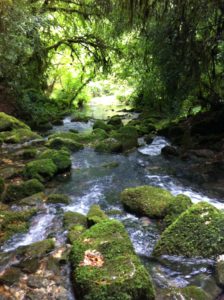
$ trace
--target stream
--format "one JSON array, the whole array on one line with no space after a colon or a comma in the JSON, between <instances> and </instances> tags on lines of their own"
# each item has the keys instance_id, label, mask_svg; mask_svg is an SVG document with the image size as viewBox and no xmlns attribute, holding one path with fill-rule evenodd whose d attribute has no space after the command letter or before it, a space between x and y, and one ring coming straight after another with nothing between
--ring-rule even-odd
<instances>
[{"instance_id":1,"label":"stream","mask_svg":"<svg viewBox=\"0 0 224 300\"><path fill-rule=\"evenodd\" d=\"M157 136L149 146L140 140L141 146L136 150L127 154L101 154L87 147L80 151L72 154L72 169L71 176L57 178L52 183L49 189L50 192L67 194L71 199L71 203L67 205L51 204L42 206L40 212L33 218L29 231L24 234L18 234L3 245L2 251L7 252L12 251L23 245L28 245L34 242L42 240L50 236L55 236L58 247L66 242L66 234L62 229L61 223L64 211L71 211L86 214L92 204L99 204L104 211L111 217L122 221L126 228L136 251L151 274L158 291L168 287L183 287L189 285L195 285L203 288L214 299L219 291L213 276L214 270L214 261L203 259L187 259L182 257L164 256L156 261L150 257L154 246L159 237L159 225L156 221L145 218L139 218L124 211L119 199L120 192L127 187L146 185L158 186L169 190L173 195L184 194L190 197L193 202L206 201L220 209L224 209L224 202L207 195L192 183L185 181L178 172L184 166L184 162L171 161L164 159L161 155L161 149L170 142L163 137ZM107 105L94 99L90 104L87 110L87 115L94 119L107 119L110 115L122 114L126 120L137 117L137 113L121 112L124 107L115 103ZM71 122L71 117L65 117L63 126L55 126L52 131L67 131L72 128L83 132L92 130L93 120L87 123L77 122ZM69 290L67 299L75 299L72 295Z\"/></svg>"}]
</instances>

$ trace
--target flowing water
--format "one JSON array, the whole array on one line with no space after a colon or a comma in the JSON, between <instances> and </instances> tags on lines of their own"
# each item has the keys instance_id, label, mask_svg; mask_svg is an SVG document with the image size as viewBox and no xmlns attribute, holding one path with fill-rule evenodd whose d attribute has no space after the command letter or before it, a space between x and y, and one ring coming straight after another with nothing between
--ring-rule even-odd
<instances>
[{"instance_id":1,"label":"flowing water","mask_svg":"<svg viewBox=\"0 0 224 300\"><path fill-rule=\"evenodd\" d=\"M218 289L215 284L213 276L214 270L214 260L188 259L181 257L162 256L157 262L150 257L154 246L159 237L159 227L157 221L153 221L146 218L139 218L124 211L120 203L119 195L122 190L127 187L143 185L153 185L168 189L175 195L182 193L191 197L193 202L206 201L214 205L220 209L224 209L224 204L218 199L210 198L193 185L175 176L176 163L165 160L161 155L161 149L170 142L164 138L157 136L151 145L144 145L129 154L101 154L88 147L72 155L72 169L71 176L57 179L52 186L51 191L69 195L72 201L69 205L46 205L41 208L39 214L33 218L30 229L26 234L16 236L6 243L2 249L6 252L15 249L19 246L45 239L50 235L56 237L58 245L65 243L65 234L61 228L61 222L64 211L72 211L86 214L92 204L98 204L113 218L121 220L125 226L133 243L135 250L151 274L156 285L157 289L169 287L182 287L192 284L204 288L210 295L215 297ZM64 121L64 125L55 127L54 130L66 131L72 128L82 131L91 130L93 122L84 123L76 122L71 122L71 118L67 117ZM92 103L89 109L95 117L98 108L102 119L108 117L103 112L108 112L108 107L103 107L101 102L99 109L96 103ZM112 112L116 114L116 109Z\"/></svg>"}]
</instances>

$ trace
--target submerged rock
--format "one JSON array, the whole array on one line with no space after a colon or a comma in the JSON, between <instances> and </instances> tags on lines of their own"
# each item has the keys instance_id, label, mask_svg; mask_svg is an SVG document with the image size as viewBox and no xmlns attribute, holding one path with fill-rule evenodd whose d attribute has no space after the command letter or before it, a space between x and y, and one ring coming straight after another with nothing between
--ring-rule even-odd
<instances>
[{"instance_id":1,"label":"submerged rock","mask_svg":"<svg viewBox=\"0 0 224 300\"><path fill-rule=\"evenodd\" d=\"M4 195L3 197L3 201L6 203L9 203L15 201L20 200L24 198L43 191L44 189L44 187L42 183L41 183L36 179L32 179L18 184L10 184L8 185Z\"/></svg>"},{"instance_id":2,"label":"submerged rock","mask_svg":"<svg viewBox=\"0 0 224 300\"><path fill-rule=\"evenodd\" d=\"M55 176L58 170L57 166L55 164L52 159L39 159L30 162L25 166L24 173L25 177L30 178L35 178L41 181L41 182L45 182L49 180Z\"/></svg>"},{"instance_id":3,"label":"submerged rock","mask_svg":"<svg viewBox=\"0 0 224 300\"><path fill-rule=\"evenodd\" d=\"M200 300L211 300L211 299L207 293L200 288L195 286L188 286L184 288L178 288L166 289L162 291L158 296L157 294L156 300Z\"/></svg>"},{"instance_id":4,"label":"submerged rock","mask_svg":"<svg viewBox=\"0 0 224 300\"><path fill-rule=\"evenodd\" d=\"M179 255L187 257L201 257L210 258L222 254L224 247L224 213L220 211L211 205L205 202L201 202L193 205L179 216L174 223L171 224L162 234L154 249L153 254L157 256L168 254L169 255Z\"/></svg>"},{"instance_id":5,"label":"submerged rock","mask_svg":"<svg viewBox=\"0 0 224 300\"><path fill-rule=\"evenodd\" d=\"M153 286L149 275L134 252L133 247L124 227L120 222L113 220L107 220L99 223L93 226L80 235L73 245L72 250L71 260L73 271L73 283L76 293L77 299L88 300L86 299L97 300L104 300L109 299L113 300L124 299L137 300L141 299L150 300L155 298Z\"/></svg>"},{"instance_id":6,"label":"submerged rock","mask_svg":"<svg viewBox=\"0 0 224 300\"><path fill-rule=\"evenodd\" d=\"M104 220L108 219L107 215L104 212L100 207L99 205L92 205L90 208L90 209L87 215L88 226L91 227L91 226L96 224Z\"/></svg>"},{"instance_id":7,"label":"submerged rock","mask_svg":"<svg viewBox=\"0 0 224 300\"><path fill-rule=\"evenodd\" d=\"M149 186L140 186L138 187L125 189L121 194L121 199L122 203L128 211L144 216L147 216L151 218L163 218L167 215L169 206L173 201L175 197L168 191L157 187Z\"/></svg>"}]
</instances>

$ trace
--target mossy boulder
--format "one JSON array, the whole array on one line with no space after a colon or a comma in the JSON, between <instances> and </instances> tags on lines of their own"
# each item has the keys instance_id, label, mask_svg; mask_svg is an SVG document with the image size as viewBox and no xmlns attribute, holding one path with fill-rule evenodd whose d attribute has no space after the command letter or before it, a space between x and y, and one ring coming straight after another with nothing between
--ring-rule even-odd
<instances>
[{"instance_id":1,"label":"mossy boulder","mask_svg":"<svg viewBox=\"0 0 224 300\"><path fill-rule=\"evenodd\" d=\"M104 140L97 143L95 147L95 151L99 152L112 153L118 153L122 152L123 147L122 146L121 142L113 138L108 138Z\"/></svg>"},{"instance_id":2,"label":"mossy boulder","mask_svg":"<svg viewBox=\"0 0 224 300\"><path fill-rule=\"evenodd\" d=\"M26 124L12 116L6 114L2 112L0 112L0 132L5 131L11 131L13 129L23 128L24 129L29 129L29 128Z\"/></svg>"},{"instance_id":3,"label":"mossy boulder","mask_svg":"<svg viewBox=\"0 0 224 300\"><path fill-rule=\"evenodd\" d=\"M123 225L119 221L113 220L107 220L99 223L93 226L78 237L72 247L71 261L73 270L73 284L76 293L77 299L88 300L86 299L97 300L122 300L126 299L133 300L142 300L140 299L150 300L155 298L154 289L149 275L134 252L132 244L127 234Z\"/></svg>"},{"instance_id":4,"label":"mossy boulder","mask_svg":"<svg viewBox=\"0 0 224 300\"><path fill-rule=\"evenodd\" d=\"M224 247L224 213L220 211L211 205L205 202L201 202L193 205L179 216L162 234L154 249L153 254L157 256L168 254L169 255L179 255L187 257L199 257L210 258L222 254Z\"/></svg>"},{"instance_id":5,"label":"mossy boulder","mask_svg":"<svg viewBox=\"0 0 224 300\"><path fill-rule=\"evenodd\" d=\"M169 206L174 200L174 196L168 191L157 187L149 186L140 186L138 187L125 189L121 194L121 199L122 203L127 210L134 213L138 215L145 216L152 218L163 218L167 215Z\"/></svg>"},{"instance_id":6,"label":"mossy boulder","mask_svg":"<svg viewBox=\"0 0 224 300\"><path fill-rule=\"evenodd\" d=\"M48 239L40 241L39 241L26 246L22 246L17 249L17 255L21 255L25 258L30 258L39 257L39 258L44 256L52 251L55 247L55 243L53 239Z\"/></svg>"},{"instance_id":7,"label":"mossy boulder","mask_svg":"<svg viewBox=\"0 0 224 300\"><path fill-rule=\"evenodd\" d=\"M164 220L164 221L167 227L168 226L173 222L174 222L179 215L185 211L192 205L192 201L191 200L188 196L180 194L178 195L177 195L169 205L168 209L167 210L167 214Z\"/></svg>"},{"instance_id":8,"label":"mossy boulder","mask_svg":"<svg viewBox=\"0 0 224 300\"><path fill-rule=\"evenodd\" d=\"M6 143L10 143L14 144L26 142L34 139L38 139L42 137L29 129L15 129L9 132L1 132L0 134L0 138Z\"/></svg>"},{"instance_id":9,"label":"mossy boulder","mask_svg":"<svg viewBox=\"0 0 224 300\"><path fill-rule=\"evenodd\" d=\"M111 137L112 137L119 141L122 145L122 150L125 151L135 148L138 144L138 133L135 127L133 126L123 126L125 127L121 127L118 131L114 131L111 133Z\"/></svg>"},{"instance_id":10,"label":"mossy boulder","mask_svg":"<svg viewBox=\"0 0 224 300\"><path fill-rule=\"evenodd\" d=\"M111 125L118 128L122 126L123 126L122 120L120 116L114 116L110 118L107 122L108 125Z\"/></svg>"},{"instance_id":11,"label":"mossy boulder","mask_svg":"<svg viewBox=\"0 0 224 300\"><path fill-rule=\"evenodd\" d=\"M109 125L104 122L100 120L97 120L93 125L93 129L102 129L106 131L107 132L111 131L111 130L115 128L111 125Z\"/></svg>"},{"instance_id":12,"label":"mossy boulder","mask_svg":"<svg viewBox=\"0 0 224 300\"><path fill-rule=\"evenodd\" d=\"M98 128L96 130L95 128L92 132L92 133L98 140L102 140L107 138L109 137L107 132L105 130Z\"/></svg>"},{"instance_id":13,"label":"mossy boulder","mask_svg":"<svg viewBox=\"0 0 224 300\"><path fill-rule=\"evenodd\" d=\"M156 299L159 300L203 300L211 300L211 297L204 291L200 288L195 286L189 286L182 288L178 288L166 289L161 292L161 294L157 295Z\"/></svg>"},{"instance_id":14,"label":"mossy boulder","mask_svg":"<svg viewBox=\"0 0 224 300\"><path fill-rule=\"evenodd\" d=\"M78 213L79 212L75 212L67 211L69 212L65 212L63 219L63 224L65 228L66 229L70 229L72 226L77 225L81 225L87 228L87 217L82 214Z\"/></svg>"},{"instance_id":15,"label":"mossy boulder","mask_svg":"<svg viewBox=\"0 0 224 300\"><path fill-rule=\"evenodd\" d=\"M84 146L80 143L74 140L67 138L56 137L49 140L46 145L51 148L56 149L60 149L64 147L70 149L68 150L74 151L72 152L78 151L84 148Z\"/></svg>"},{"instance_id":16,"label":"mossy boulder","mask_svg":"<svg viewBox=\"0 0 224 300\"><path fill-rule=\"evenodd\" d=\"M99 205L92 205L90 208L90 209L87 215L88 226L91 226L96 224L104 220L108 219L107 215L104 212L100 207Z\"/></svg>"},{"instance_id":17,"label":"mossy boulder","mask_svg":"<svg viewBox=\"0 0 224 300\"><path fill-rule=\"evenodd\" d=\"M5 182L3 178L1 176L0 179L0 197L4 191L5 186Z\"/></svg>"},{"instance_id":18,"label":"mossy boulder","mask_svg":"<svg viewBox=\"0 0 224 300\"><path fill-rule=\"evenodd\" d=\"M50 194L48 197L46 202L49 203L55 204L59 203L64 204L69 204L71 200L70 199L67 195L61 194Z\"/></svg>"},{"instance_id":19,"label":"mossy boulder","mask_svg":"<svg viewBox=\"0 0 224 300\"><path fill-rule=\"evenodd\" d=\"M74 225L70 227L67 237L68 238L68 242L71 244L75 242L86 229L86 227L82 225Z\"/></svg>"},{"instance_id":20,"label":"mossy boulder","mask_svg":"<svg viewBox=\"0 0 224 300\"><path fill-rule=\"evenodd\" d=\"M71 120L71 122L82 122L86 123L88 122L90 118L83 113L79 112L75 113Z\"/></svg>"},{"instance_id":21,"label":"mossy boulder","mask_svg":"<svg viewBox=\"0 0 224 300\"><path fill-rule=\"evenodd\" d=\"M24 198L43 191L45 189L44 188L43 184L36 179L32 179L18 184L9 184L6 189L5 193L3 197L3 200L5 203L9 203L15 201L20 200Z\"/></svg>"},{"instance_id":22,"label":"mossy boulder","mask_svg":"<svg viewBox=\"0 0 224 300\"><path fill-rule=\"evenodd\" d=\"M29 226L29 220L36 212L36 210L32 210L16 212L16 211L1 210L0 213L0 245L1 245L7 240L15 234L18 233L26 232L28 230Z\"/></svg>"},{"instance_id":23,"label":"mossy boulder","mask_svg":"<svg viewBox=\"0 0 224 300\"><path fill-rule=\"evenodd\" d=\"M26 148L28 149L23 149L23 150L19 152L19 155L21 158L26 160L35 158L37 155L37 150L34 148Z\"/></svg>"},{"instance_id":24,"label":"mossy boulder","mask_svg":"<svg viewBox=\"0 0 224 300\"><path fill-rule=\"evenodd\" d=\"M57 167L57 172L62 172L70 170L72 163L70 158L70 154L68 151L61 149L63 150L57 150L49 149L40 154L38 158L41 159L51 159Z\"/></svg>"},{"instance_id":25,"label":"mossy boulder","mask_svg":"<svg viewBox=\"0 0 224 300\"><path fill-rule=\"evenodd\" d=\"M25 177L30 178L35 178L41 181L41 182L45 182L49 180L55 176L58 170L57 166L55 164L52 159L39 159L30 162L26 164L24 171L24 173Z\"/></svg>"},{"instance_id":26,"label":"mossy boulder","mask_svg":"<svg viewBox=\"0 0 224 300\"><path fill-rule=\"evenodd\" d=\"M30 207L34 206L35 207L39 205L40 204L44 203L47 198L47 197L44 192L41 192L34 194L30 196L24 198L18 202L19 205L32 206Z\"/></svg>"}]
</instances>

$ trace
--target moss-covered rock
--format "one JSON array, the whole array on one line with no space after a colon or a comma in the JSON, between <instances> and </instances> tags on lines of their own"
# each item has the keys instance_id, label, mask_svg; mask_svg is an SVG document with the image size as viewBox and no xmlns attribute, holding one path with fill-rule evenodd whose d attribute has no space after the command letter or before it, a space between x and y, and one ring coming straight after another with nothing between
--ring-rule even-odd
<instances>
[{"instance_id":1,"label":"moss-covered rock","mask_svg":"<svg viewBox=\"0 0 224 300\"><path fill-rule=\"evenodd\" d=\"M10 132L1 132L0 134L0 138L6 143L13 143L11 144L21 143L35 139L38 139L42 137L29 129L15 129Z\"/></svg>"},{"instance_id":2,"label":"moss-covered rock","mask_svg":"<svg viewBox=\"0 0 224 300\"><path fill-rule=\"evenodd\" d=\"M104 220L108 219L107 215L104 212L100 207L99 205L92 205L90 208L90 209L87 215L88 226L91 226L96 224Z\"/></svg>"},{"instance_id":3,"label":"moss-covered rock","mask_svg":"<svg viewBox=\"0 0 224 300\"><path fill-rule=\"evenodd\" d=\"M122 126L123 126L122 120L120 116L114 116L110 118L107 122L108 125L110 125L114 126L118 128Z\"/></svg>"},{"instance_id":4,"label":"moss-covered rock","mask_svg":"<svg viewBox=\"0 0 224 300\"><path fill-rule=\"evenodd\" d=\"M153 254L157 256L165 254L172 255L179 255L189 257L201 257L210 258L222 254L224 247L224 213L207 203L201 202L193 205L179 216L162 234L154 249Z\"/></svg>"},{"instance_id":5,"label":"moss-covered rock","mask_svg":"<svg viewBox=\"0 0 224 300\"><path fill-rule=\"evenodd\" d=\"M47 239L37 242L36 242L26 246L22 246L17 249L17 255L21 255L25 258L28 257L26 258L42 257L51 252L55 247L55 243L53 239Z\"/></svg>"},{"instance_id":6,"label":"moss-covered rock","mask_svg":"<svg viewBox=\"0 0 224 300\"><path fill-rule=\"evenodd\" d=\"M188 286L184 288L177 288L167 289L163 290L161 294L157 295L156 299L159 300L203 300L211 300L211 297L204 291L200 288L195 286Z\"/></svg>"},{"instance_id":7,"label":"moss-covered rock","mask_svg":"<svg viewBox=\"0 0 224 300\"><path fill-rule=\"evenodd\" d=\"M168 212L169 205L173 202L174 196L168 191L157 187L149 186L140 186L138 187L125 189L121 194L121 199L122 203L126 209L138 215L147 216L151 218L164 218Z\"/></svg>"},{"instance_id":8,"label":"moss-covered rock","mask_svg":"<svg viewBox=\"0 0 224 300\"><path fill-rule=\"evenodd\" d=\"M37 155L37 150L34 148L26 148L28 149L23 149L23 150L19 152L19 155L21 158L26 160L35 158Z\"/></svg>"},{"instance_id":9,"label":"moss-covered rock","mask_svg":"<svg viewBox=\"0 0 224 300\"><path fill-rule=\"evenodd\" d=\"M98 128L96 130L95 128L92 132L92 133L98 140L102 140L108 138L108 134L105 130Z\"/></svg>"},{"instance_id":10,"label":"moss-covered rock","mask_svg":"<svg viewBox=\"0 0 224 300\"><path fill-rule=\"evenodd\" d=\"M188 196L180 194L178 195L177 195L169 205L167 212L167 214L164 220L164 221L167 227L168 226L173 222L174 222L179 215L185 211L192 205L192 201L191 200Z\"/></svg>"},{"instance_id":11,"label":"moss-covered rock","mask_svg":"<svg viewBox=\"0 0 224 300\"><path fill-rule=\"evenodd\" d=\"M65 212L63 220L63 224L66 229L70 229L72 226L77 225L81 225L87 228L87 217L77 212L73 212L67 211L69 212Z\"/></svg>"},{"instance_id":12,"label":"moss-covered rock","mask_svg":"<svg viewBox=\"0 0 224 300\"><path fill-rule=\"evenodd\" d=\"M58 204L56 203L69 204L71 200L70 199L67 195L61 194L53 194L49 195L47 199L47 203Z\"/></svg>"},{"instance_id":13,"label":"moss-covered rock","mask_svg":"<svg viewBox=\"0 0 224 300\"><path fill-rule=\"evenodd\" d=\"M88 122L90 118L83 113L81 112L76 112L73 117L72 116L71 122L82 122L86 123Z\"/></svg>"},{"instance_id":14,"label":"moss-covered rock","mask_svg":"<svg viewBox=\"0 0 224 300\"><path fill-rule=\"evenodd\" d=\"M39 193L34 194L30 196L24 198L18 202L19 205L32 206L30 207L34 206L34 207L40 204L44 203L44 202L47 198L47 197L43 192L39 192Z\"/></svg>"},{"instance_id":15,"label":"moss-covered rock","mask_svg":"<svg viewBox=\"0 0 224 300\"><path fill-rule=\"evenodd\" d=\"M1 210L0 213L0 245L1 245L8 239L15 234L27 231L29 227L29 220L36 212L35 210L31 210L18 212L5 210Z\"/></svg>"},{"instance_id":16,"label":"moss-covered rock","mask_svg":"<svg viewBox=\"0 0 224 300\"><path fill-rule=\"evenodd\" d=\"M86 229L86 227L82 225L73 225L69 230L67 237L68 238L68 242L71 244L75 242Z\"/></svg>"},{"instance_id":17,"label":"moss-covered rock","mask_svg":"<svg viewBox=\"0 0 224 300\"><path fill-rule=\"evenodd\" d=\"M97 143L95 147L95 151L99 152L114 153L118 153L122 152L123 147L122 146L121 142L113 138L109 138L107 139L106 139Z\"/></svg>"},{"instance_id":18,"label":"moss-covered rock","mask_svg":"<svg viewBox=\"0 0 224 300\"><path fill-rule=\"evenodd\" d=\"M1 176L0 179L0 197L4 191L5 186L5 182L3 178Z\"/></svg>"},{"instance_id":19,"label":"moss-covered rock","mask_svg":"<svg viewBox=\"0 0 224 300\"><path fill-rule=\"evenodd\" d=\"M29 128L26 124L19 120L14 117L13 117L2 112L0 112L0 132L5 131L11 131L13 129L23 128L24 129L29 129Z\"/></svg>"},{"instance_id":20,"label":"moss-covered rock","mask_svg":"<svg viewBox=\"0 0 224 300\"><path fill-rule=\"evenodd\" d=\"M84 148L84 147L81 143L77 142L74 140L67 138L56 137L49 140L46 145L51 148L56 149L60 149L64 147L65 147L72 151L78 151Z\"/></svg>"},{"instance_id":21,"label":"moss-covered rock","mask_svg":"<svg viewBox=\"0 0 224 300\"><path fill-rule=\"evenodd\" d=\"M111 125L109 125L104 122L100 120L98 120L94 123L93 128L94 129L99 129L97 128L105 130L107 132L111 131L111 130L115 128Z\"/></svg>"},{"instance_id":22,"label":"moss-covered rock","mask_svg":"<svg viewBox=\"0 0 224 300\"><path fill-rule=\"evenodd\" d=\"M35 178L43 182L47 181L54 177L58 170L57 166L55 164L52 159L39 159L30 162L26 164L24 171L24 173L25 177L30 178Z\"/></svg>"},{"instance_id":23,"label":"moss-covered rock","mask_svg":"<svg viewBox=\"0 0 224 300\"><path fill-rule=\"evenodd\" d=\"M123 126L125 127L121 127L118 131L114 131L111 133L111 137L112 137L119 141L122 145L122 150L125 151L135 148L138 144L138 133L135 127L133 126Z\"/></svg>"},{"instance_id":24,"label":"moss-covered rock","mask_svg":"<svg viewBox=\"0 0 224 300\"><path fill-rule=\"evenodd\" d=\"M44 189L44 187L42 183L41 183L36 179L32 179L18 184L9 184L6 189L5 193L3 197L3 201L6 203L9 203L15 201L20 200L24 198L43 191Z\"/></svg>"},{"instance_id":25,"label":"moss-covered rock","mask_svg":"<svg viewBox=\"0 0 224 300\"><path fill-rule=\"evenodd\" d=\"M93 226L80 235L73 245L72 250L71 261L73 269L73 283L76 293L77 299L88 300L86 299L97 300L122 300L126 299L133 300L139 300L143 299L148 300L154 299L154 289L149 275L137 256L135 254L130 240L123 225L119 222L115 220L107 220L99 223Z\"/></svg>"},{"instance_id":26,"label":"moss-covered rock","mask_svg":"<svg viewBox=\"0 0 224 300\"><path fill-rule=\"evenodd\" d=\"M59 172L63 172L69 170L70 170L72 163L70 158L70 154L68 151L61 149L63 150L57 150L49 149L40 154L38 158L41 159L51 159L57 167L57 171Z\"/></svg>"}]
</instances>

